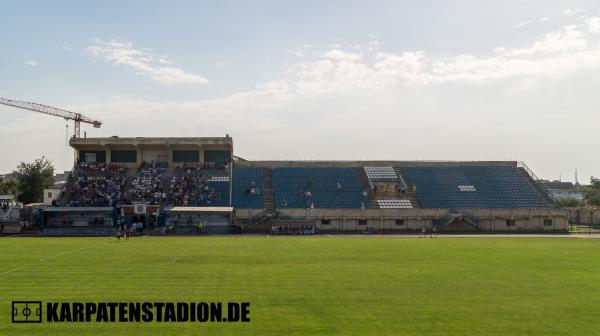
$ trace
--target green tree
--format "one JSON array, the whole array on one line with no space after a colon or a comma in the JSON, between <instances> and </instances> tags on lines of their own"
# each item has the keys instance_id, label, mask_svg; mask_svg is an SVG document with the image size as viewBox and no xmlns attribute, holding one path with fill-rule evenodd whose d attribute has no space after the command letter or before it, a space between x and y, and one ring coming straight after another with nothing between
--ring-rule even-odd
<instances>
[{"instance_id":1,"label":"green tree","mask_svg":"<svg viewBox=\"0 0 600 336\"><path fill-rule=\"evenodd\" d=\"M592 176L590 181L590 185L586 187L584 191L583 190L584 197L589 201L587 202L591 205L600 205L600 178L596 178Z\"/></svg>"},{"instance_id":2,"label":"green tree","mask_svg":"<svg viewBox=\"0 0 600 336\"><path fill-rule=\"evenodd\" d=\"M30 203L43 202L43 189L52 187L54 184L54 166L50 161L42 157L41 159L37 159L32 163L21 162L18 166L15 172L16 174L17 188L18 192L17 199L25 204Z\"/></svg>"},{"instance_id":3,"label":"green tree","mask_svg":"<svg viewBox=\"0 0 600 336\"><path fill-rule=\"evenodd\" d=\"M0 180L0 194L7 195L17 195L17 182L13 179L9 180Z\"/></svg>"},{"instance_id":4,"label":"green tree","mask_svg":"<svg viewBox=\"0 0 600 336\"><path fill-rule=\"evenodd\" d=\"M564 205L566 207L579 207L581 206L581 202L578 199L574 198L564 197L559 199L563 206Z\"/></svg>"}]
</instances>

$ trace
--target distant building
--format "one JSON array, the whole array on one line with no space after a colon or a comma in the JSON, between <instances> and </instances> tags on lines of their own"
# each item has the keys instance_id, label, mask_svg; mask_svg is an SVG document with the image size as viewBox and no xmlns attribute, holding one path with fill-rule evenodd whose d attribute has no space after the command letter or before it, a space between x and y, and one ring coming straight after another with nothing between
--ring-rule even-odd
<instances>
[{"instance_id":1,"label":"distant building","mask_svg":"<svg viewBox=\"0 0 600 336\"><path fill-rule=\"evenodd\" d=\"M16 174L13 172L5 174L0 174L0 181L5 181L14 180L16 178Z\"/></svg>"},{"instance_id":2,"label":"distant building","mask_svg":"<svg viewBox=\"0 0 600 336\"><path fill-rule=\"evenodd\" d=\"M46 205L53 205L53 202L59 200L60 193L60 189L44 189L44 202L42 202Z\"/></svg>"},{"instance_id":3,"label":"distant building","mask_svg":"<svg viewBox=\"0 0 600 336\"><path fill-rule=\"evenodd\" d=\"M564 182L556 180L550 181L546 180L542 182L551 197L556 200L561 199L566 199L564 198L572 199L583 200L583 194L575 189L575 185L571 182Z\"/></svg>"},{"instance_id":4,"label":"distant building","mask_svg":"<svg viewBox=\"0 0 600 336\"><path fill-rule=\"evenodd\" d=\"M56 173L54 176L54 182L56 185L60 185L66 182L70 172L69 171L65 171L62 173Z\"/></svg>"}]
</instances>

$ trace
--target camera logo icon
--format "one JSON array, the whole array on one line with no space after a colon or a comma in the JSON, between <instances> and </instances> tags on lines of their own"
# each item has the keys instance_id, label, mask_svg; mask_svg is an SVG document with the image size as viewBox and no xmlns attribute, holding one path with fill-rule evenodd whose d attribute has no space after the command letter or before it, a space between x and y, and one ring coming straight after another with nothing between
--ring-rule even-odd
<instances>
[{"instance_id":1,"label":"camera logo icon","mask_svg":"<svg viewBox=\"0 0 600 336\"><path fill-rule=\"evenodd\" d=\"M12 301L12 323L42 323L42 301Z\"/></svg>"}]
</instances>

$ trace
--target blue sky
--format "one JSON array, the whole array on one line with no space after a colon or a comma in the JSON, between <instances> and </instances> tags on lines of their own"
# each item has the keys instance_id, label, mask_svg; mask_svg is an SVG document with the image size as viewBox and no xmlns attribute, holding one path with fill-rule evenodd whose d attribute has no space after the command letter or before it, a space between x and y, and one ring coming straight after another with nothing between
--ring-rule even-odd
<instances>
[{"instance_id":1,"label":"blue sky","mask_svg":"<svg viewBox=\"0 0 600 336\"><path fill-rule=\"evenodd\" d=\"M600 159L588 155L597 149L600 99L596 96L600 85L600 9L595 1L303 1L168 1L104 1L95 3L78 1L4 1L0 13L0 96L67 108L104 120L103 129L87 129L89 136L120 136L233 135L238 155L252 159L510 159L525 161L542 177L571 179L577 167L583 180L600 173ZM0 126L0 172L8 172L20 161L46 155L61 169L68 169L73 155L65 146L65 124L63 120L0 106L3 122Z\"/></svg>"}]
</instances>

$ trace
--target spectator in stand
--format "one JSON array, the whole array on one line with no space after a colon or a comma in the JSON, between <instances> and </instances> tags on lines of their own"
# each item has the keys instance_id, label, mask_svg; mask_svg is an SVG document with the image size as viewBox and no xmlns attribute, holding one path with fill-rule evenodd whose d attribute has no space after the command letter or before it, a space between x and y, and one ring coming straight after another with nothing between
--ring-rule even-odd
<instances>
[{"instance_id":1,"label":"spectator in stand","mask_svg":"<svg viewBox=\"0 0 600 336\"><path fill-rule=\"evenodd\" d=\"M170 203L175 206L193 206L208 205L221 200L221 195L213 188L209 185L210 177L206 175L203 175L201 171L197 170L186 169L182 171L177 171L176 173L171 179L169 187L171 195ZM247 194L257 193L256 187L254 190L250 187L246 190Z\"/></svg>"},{"instance_id":2,"label":"spectator in stand","mask_svg":"<svg viewBox=\"0 0 600 336\"><path fill-rule=\"evenodd\" d=\"M149 163L143 162L138 172L138 175L132 183L132 187L129 191L129 203L137 202L141 202L153 205L158 205L164 198L164 176L165 168L157 167L157 163L153 162Z\"/></svg>"},{"instance_id":3,"label":"spectator in stand","mask_svg":"<svg viewBox=\"0 0 600 336\"><path fill-rule=\"evenodd\" d=\"M71 179L73 180L70 201L66 206L116 206L122 204L125 200L125 195L124 191L127 181L124 174L125 170L122 166L114 164L109 165L98 163L79 163L74 169ZM64 192L68 191L65 187Z\"/></svg>"}]
</instances>

